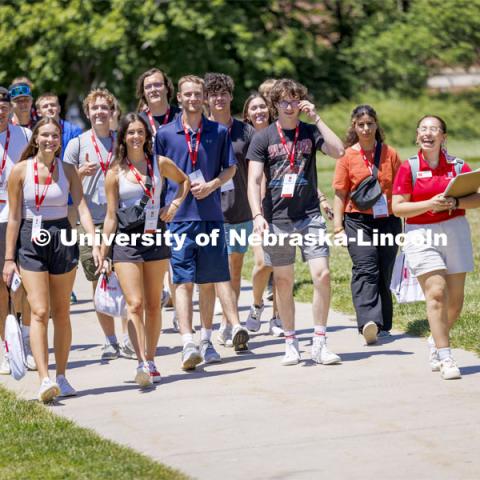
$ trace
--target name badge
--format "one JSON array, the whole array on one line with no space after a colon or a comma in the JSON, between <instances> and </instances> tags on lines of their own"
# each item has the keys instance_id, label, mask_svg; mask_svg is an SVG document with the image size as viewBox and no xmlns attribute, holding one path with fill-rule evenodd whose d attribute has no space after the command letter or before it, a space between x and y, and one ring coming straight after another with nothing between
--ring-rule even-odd
<instances>
[{"instance_id":1,"label":"name badge","mask_svg":"<svg viewBox=\"0 0 480 480\"><path fill-rule=\"evenodd\" d=\"M0 204L6 203L8 199L7 184L6 182L2 181L0 183Z\"/></svg>"},{"instance_id":2,"label":"name badge","mask_svg":"<svg viewBox=\"0 0 480 480\"><path fill-rule=\"evenodd\" d=\"M16 292L20 286L22 282L20 277L16 272L13 274L12 281L10 287L12 292Z\"/></svg>"},{"instance_id":3,"label":"name badge","mask_svg":"<svg viewBox=\"0 0 480 480\"><path fill-rule=\"evenodd\" d=\"M225 192L229 191L234 190L235 186L234 185L233 179L230 179L221 186L221 192Z\"/></svg>"},{"instance_id":4,"label":"name badge","mask_svg":"<svg viewBox=\"0 0 480 480\"><path fill-rule=\"evenodd\" d=\"M100 177L97 183L96 191L96 195L97 203L102 205L107 203L106 195L105 190L105 182L103 173L104 172L100 173Z\"/></svg>"},{"instance_id":5,"label":"name badge","mask_svg":"<svg viewBox=\"0 0 480 480\"><path fill-rule=\"evenodd\" d=\"M293 197L294 193L295 186L298 174L287 174L284 176L281 195L282 198L289 198Z\"/></svg>"},{"instance_id":6,"label":"name badge","mask_svg":"<svg viewBox=\"0 0 480 480\"><path fill-rule=\"evenodd\" d=\"M40 215L35 215L33 216L32 225L32 231L31 240L34 241L38 239L40 239L40 233L42 226L42 216Z\"/></svg>"},{"instance_id":7,"label":"name badge","mask_svg":"<svg viewBox=\"0 0 480 480\"><path fill-rule=\"evenodd\" d=\"M432 171L428 170L429 171L418 171L417 174L417 178L431 178L432 176Z\"/></svg>"},{"instance_id":8,"label":"name badge","mask_svg":"<svg viewBox=\"0 0 480 480\"><path fill-rule=\"evenodd\" d=\"M154 207L149 204L145 209L145 220L144 233L155 233L157 229L159 214L159 207Z\"/></svg>"},{"instance_id":9,"label":"name badge","mask_svg":"<svg viewBox=\"0 0 480 480\"><path fill-rule=\"evenodd\" d=\"M194 182L199 183L206 183L203 175L201 170L195 170L189 174L189 177L192 183Z\"/></svg>"},{"instance_id":10,"label":"name badge","mask_svg":"<svg viewBox=\"0 0 480 480\"><path fill-rule=\"evenodd\" d=\"M383 218L388 216L388 206L387 199L385 194L382 194L382 195L372 207L373 213L374 218Z\"/></svg>"}]
</instances>

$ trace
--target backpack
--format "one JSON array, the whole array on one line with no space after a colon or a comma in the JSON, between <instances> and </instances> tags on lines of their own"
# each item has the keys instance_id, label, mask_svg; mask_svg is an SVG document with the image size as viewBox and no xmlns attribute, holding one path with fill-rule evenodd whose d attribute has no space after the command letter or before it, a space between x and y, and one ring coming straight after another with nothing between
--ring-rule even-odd
<instances>
[{"instance_id":1,"label":"backpack","mask_svg":"<svg viewBox=\"0 0 480 480\"><path fill-rule=\"evenodd\" d=\"M409 158L408 161L410 165L412 176L412 188L414 188L416 181L417 175L420 168L420 161L418 155L416 155ZM460 174L464 164L464 160L454 157L450 157L446 154L447 158L454 158L454 164L455 174L458 175Z\"/></svg>"}]
</instances>

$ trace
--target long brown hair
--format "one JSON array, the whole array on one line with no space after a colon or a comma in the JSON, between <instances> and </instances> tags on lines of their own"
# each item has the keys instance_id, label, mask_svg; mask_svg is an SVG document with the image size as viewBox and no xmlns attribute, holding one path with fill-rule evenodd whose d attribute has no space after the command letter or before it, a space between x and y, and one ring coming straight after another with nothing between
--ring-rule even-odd
<instances>
[{"instance_id":1,"label":"long brown hair","mask_svg":"<svg viewBox=\"0 0 480 480\"><path fill-rule=\"evenodd\" d=\"M352 112L351 117L351 122L346 136L345 145L346 147L350 147L358 142L358 136L355 130L354 122L364 115L368 115L369 117L373 118L375 122L377 127L375 135L375 140L380 143L384 142L385 135L379 123L378 116L375 110L369 105L366 104L357 106Z\"/></svg>"},{"instance_id":2,"label":"long brown hair","mask_svg":"<svg viewBox=\"0 0 480 480\"><path fill-rule=\"evenodd\" d=\"M151 159L153 155L153 149L152 138L149 132L148 126L144 119L135 112L130 112L123 117L120 121L117 133L114 156L116 164L120 166L126 165L127 153L127 147L125 139L128 128L131 123L138 121L143 125L145 132L145 142L143 146L143 150L148 158Z\"/></svg>"},{"instance_id":3,"label":"long brown hair","mask_svg":"<svg viewBox=\"0 0 480 480\"><path fill-rule=\"evenodd\" d=\"M246 100L243 107L243 114L242 114L244 122L249 124L252 125L252 123L248 115L248 109L250 104L254 99L258 98L262 99L265 103L267 107L268 111L269 119L268 118L269 123L272 121L273 117L272 111L271 110L270 105L265 96L264 96L258 92L252 92L252 93Z\"/></svg>"},{"instance_id":4,"label":"long brown hair","mask_svg":"<svg viewBox=\"0 0 480 480\"><path fill-rule=\"evenodd\" d=\"M169 104L173 98L174 92L174 88L172 80L167 76L165 72L157 68L151 68L140 75L137 80L136 85L136 96L138 100L137 113L143 111L148 104L147 100L144 93L144 84L145 78L154 74L158 73L162 75L167 91L167 100Z\"/></svg>"},{"instance_id":5,"label":"long brown hair","mask_svg":"<svg viewBox=\"0 0 480 480\"><path fill-rule=\"evenodd\" d=\"M19 162L26 160L33 157L37 155L39 149L37 140L40 128L46 125L53 124L58 130L60 137L60 143L59 147L55 153L55 157L59 157L61 153L62 147L61 137L62 133L60 124L56 120L52 118L46 117L42 117L33 129L32 135L20 158Z\"/></svg>"}]
</instances>

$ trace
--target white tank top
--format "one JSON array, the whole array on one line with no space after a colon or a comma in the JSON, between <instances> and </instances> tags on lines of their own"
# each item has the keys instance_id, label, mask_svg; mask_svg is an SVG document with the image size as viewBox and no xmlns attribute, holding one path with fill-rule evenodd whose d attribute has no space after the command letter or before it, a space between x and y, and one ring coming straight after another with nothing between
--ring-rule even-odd
<instances>
[{"instance_id":1,"label":"white tank top","mask_svg":"<svg viewBox=\"0 0 480 480\"><path fill-rule=\"evenodd\" d=\"M58 170L58 182L52 180L42 204L37 213L35 201L34 165L33 158L27 159L26 174L23 186L23 195L22 218L27 219L32 219L34 215L41 215L43 220L53 220L67 217L68 213L68 205L69 183L65 175L63 167L63 162L58 158L55 160L56 164L55 169ZM41 196L45 187L41 183L39 186L39 195Z\"/></svg>"},{"instance_id":2,"label":"white tank top","mask_svg":"<svg viewBox=\"0 0 480 480\"><path fill-rule=\"evenodd\" d=\"M134 183L126 178L126 174L125 170L119 170L119 208L127 208L139 204L144 194L144 188L137 182ZM153 168L155 192L154 193L154 204L157 208L160 204L160 196L162 188L162 180L159 173L158 164L154 156Z\"/></svg>"}]
</instances>

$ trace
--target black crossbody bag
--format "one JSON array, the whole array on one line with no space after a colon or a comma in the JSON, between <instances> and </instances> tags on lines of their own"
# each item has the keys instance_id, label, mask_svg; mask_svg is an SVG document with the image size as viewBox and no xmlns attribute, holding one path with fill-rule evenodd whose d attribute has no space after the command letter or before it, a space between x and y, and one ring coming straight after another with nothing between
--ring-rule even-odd
<instances>
[{"instance_id":1,"label":"black crossbody bag","mask_svg":"<svg viewBox=\"0 0 480 480\"><path fill-rule=\"evenodd\" d=\"M130 207L122 208L117 210L118 229L123 232L127 232L136 229L145 223L146 217L145 208L151 198L144 192L144 193L139 205L134 205ZM146 187L150 192L152 185L152 181L150 177L147 177Z\"/></svg>"},{"instance_id":2,"label":"black crossbody bag","mask_svg":"<svg viewBox=\"0 0 480 480\"><path fill-rule=\"evenodd\" d=\"M364 179L350 195L350 198L358 209L362 211L370 209L377 201L381 197L382 193L381 187L378 181L378 168L380 164L382 147L382 143L377 142L375 151L374 162L372 169L372 174Z\"/></svg>"}]
</instances>

